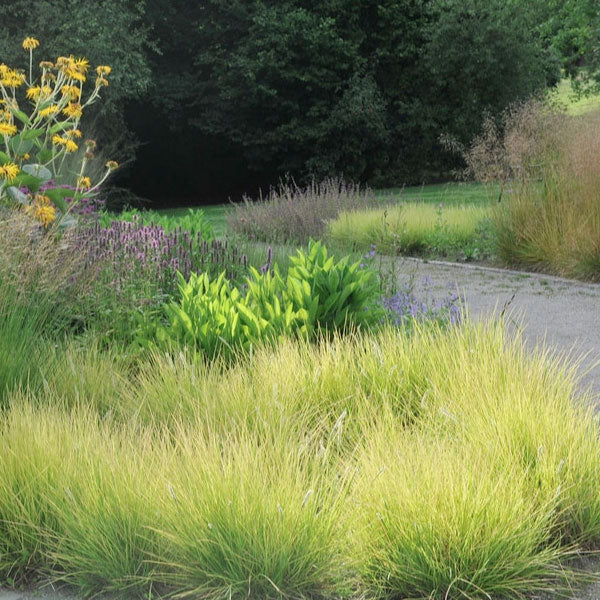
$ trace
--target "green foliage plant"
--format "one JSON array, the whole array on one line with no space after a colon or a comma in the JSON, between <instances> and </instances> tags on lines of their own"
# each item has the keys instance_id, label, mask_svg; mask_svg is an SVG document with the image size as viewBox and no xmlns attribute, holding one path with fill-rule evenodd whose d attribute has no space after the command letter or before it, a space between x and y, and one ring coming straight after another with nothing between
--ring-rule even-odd
<instances>
[{"instance_id":1,"label":"green foliage plant","mask_svg":"<svg viewBox=\"0 0 600 600\"><path fill-rule=\"evenodd\" d=\"M213 281L207 273L191 275L187 282L179 273L179 299L164 305L166 324L156 327L156 338L159 344L177 343L200 348L210 359L220 354L230 359L239 351L247 352L260 342L277 340L286 335L313 336L319 331L337 331L374 323L380 315L375 304L380 290L375 273L360 266L359 262L349 264L348 256L336 262L334 257L328 257L327 248L320 242L310 241L307 252L298 249L297 255L290 258L290 265L286 278L282 277L276 265L272 270L268 263L261 272L251 267L251 275L245 279L245 293L226 279L224 271ZM139 339L144 345L151 341L145 332Z\"/></svg>"},{"instance_id":2,"label":"green foliage plant","mask_svg":"<svg viewBox=\"0 0 600 600\"><path fill-rule=\"evenodd\" d=\"M60 56L55 62L41 61L39 78L34 79L33 64L33 52L39 45L39 40L28 36L23 42L23 47L29 54L29 73L0 64L0 131L3 141L3 149L0 153L0 201L11 201L25 205L26 211L47 227L56 222L65 225L76 222L69 213L79 199L94 193L118 166L115 161L107 161L104 175L93 185L86 171L87 163L94 158L95 140L85 140L85 149L76 172L67 179L66 158L80 149L77 141L83 135L79 127L84 110L99 98L101 89L107 86L111 67L104 65L97 66L94 88L85 101L83 97L83 85L87 78L89 63L88 59ZM75 188L49 187L40 192L41 186L55 180L68 181ZM23 101L31 103L29 115L20 108ZM67 197L74 198L69 207L66 201ZM25 194L18 187L26 187L29 193ZM61 213L57 220L57 210Z\"/></svg>"},{"instance_id":3,"label":"green foliage plant","mask_svg":"<svg viewBox=\"0 0 600 600\"><path fill-rule=\"evenodd\" d=\"M109 227L112 221L117 220L131 222L135 220L144 225L153 224L161 227L166 231L173 231L177 229L184 231L188 231L193 237L195 241L201 240L210 241L214 238L213 228L211 224L207 219L203 210L199 209L188 209L184 215L179 215L175 216L163 214L152 211L140 211L136 209L130 209L117 214L111 213L103 213L100 218L100 224L104 227Z\"/></svg>"}]
</instances>

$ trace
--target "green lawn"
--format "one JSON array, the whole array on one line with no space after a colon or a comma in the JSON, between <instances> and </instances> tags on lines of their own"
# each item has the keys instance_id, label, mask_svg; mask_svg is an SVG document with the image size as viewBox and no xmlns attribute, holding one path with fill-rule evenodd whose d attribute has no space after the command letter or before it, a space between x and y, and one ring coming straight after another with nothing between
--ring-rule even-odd
<instances>
[{"instance_id":1,"label":"green lawn","mask_svg":"<svg viewBox=\"0 0 600 600\"><path fill-rule=\"evenodd\" d=\"M600 94L585 96L578 98L574 95L569 80L562 80L557 87L557 88L549 93L549 99L559 105L565 106L569 114L574 115L580 115L593 110L600 110Z\"/></svg>"}]
</instances>

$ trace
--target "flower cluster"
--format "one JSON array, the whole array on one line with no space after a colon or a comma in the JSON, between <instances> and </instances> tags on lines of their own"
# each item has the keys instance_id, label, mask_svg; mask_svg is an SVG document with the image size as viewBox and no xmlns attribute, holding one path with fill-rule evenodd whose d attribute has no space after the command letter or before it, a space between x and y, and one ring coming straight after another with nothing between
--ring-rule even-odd
<instances>
[{"instance_id":1,"label":"flower cluster","mask_svg":"<svg viewBox=\"0 0 600 600\"><path fill-rule=\"evenodd\" d=\"M56 220L56 210L51 202L49 197L42 194L36 194L32 203L25 208L26 213L34 217L46 228Z\"/></svg>"},{"instance_id":2,"label":"flower cluster","mask_svg":"<svg viewBox=\"0 0 600 600\"><path fill-rule=\"evenodd\" d=\"M393 322L397 325L405 323L407 319L442 319L447 320L452 324L458 323L461 318L461 311L458 295L453 291L449 291L447 296L437 301L419 300L411 289L407 289L399 291L391 296L382 298L382 305L391 313ZM431 288L431 281L427 276L423 281L423 285L426 291Z\"/></svg>"},{"instance_id":3,"label":"flower cluster","mask_svg":"<svg viewBox=\"0 0 600 600\"><path fill-rule=\"evenodd\" d=\"M175 293L177 281L176 272L181 272L187 280L191 272L207 272L214 273L227 270L230 277L237 275L239 271L245 271L248 259L234 247L230 249L227 243L216 240L209 242L205 241L200 232L195 236L180 228L168 233L163 227L152 224L143 225L137 219L131 222L123 221L112 221L109 227L102 227L99 222L91 226L74 229L69 238L74 250L85 255L88 268L100 264L104 265L111 279L111 284L117 291L127 289L128 283L141 276L146 280L156 282L160 294L169 295Z\"/></svg>"},{"instance_id":4,"label":"flower cluster","mask_svg":"<svg viewBox=\"0 0 600 600\"><path fill-rule=\"evenodd\" d=\"M4 139L4 148L0 155L0 199L16 197L9 189L16 179L28 182L29 189L21 192L20 202L29 204L28 213L34 215L45 226L59 217L50 218L51 209L63 219L84 196L91 196L119 165L113 161L108 161L104 175L95 184L86 173L87 163L94 158L96 143L92 140L85 140L80 166L75 169L75 187L69 204L62 192L41 194L48 199L42 205L36 195L41 185L49 180L68 180L67 170L73 172L73 165L65 157L78 151L83 134L79 127L84 110L98 99L101 89L107 86L112 67L100 65L95 68L95 86L86 99L82 90L90 71L90 63L85 57L61 56L54 61L39 62L40 76L34 80L33 65L33 52L40 45L38 40L27 36L21 45L29 54L29 73L0 64L0 140ZM19 103L24 101L32 106L29 114L23 111ZM28 167L23 163L35 155Z\"/></svg>"}]
</instances>

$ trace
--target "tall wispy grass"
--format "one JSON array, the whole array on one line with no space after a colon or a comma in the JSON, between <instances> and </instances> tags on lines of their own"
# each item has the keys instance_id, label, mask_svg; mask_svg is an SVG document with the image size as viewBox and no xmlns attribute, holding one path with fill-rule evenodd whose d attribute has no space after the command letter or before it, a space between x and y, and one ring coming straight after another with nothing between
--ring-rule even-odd
<instances>
[{"instance_id":1,"label":"tall wispy grass","mask_svg":"<svg viewBox=\"0 0 600 600\"><path fill-rule=\"evenodd\" d=\"M415 254L433 252L440 254L448 254L477 244L484 224L491 217L491 210L488 206L469 205L444 207L423 203L403 203L386 207L341 213L337 218L329 223L328 234L332 241L345 247L366 249L373 245L383 252L390 253Z\"/></svg>"},{"instance_id":2,"label":"tall wispy grass","mask_svg":"<svg viewBox=\"0 0 600 600\"><path fill-rule=\"evenodd\" d=\"M335 218L343 211L362 209L377 205L377 201L372 191L337 178L331 178L320 182L314 181L303 189L292 182L283 182L277 187L270 190L267 196L254 201L247 197L227 215L227 223L232 231L242 234L252 240L285 243L290 242L304 244L311 238L320 240L328 222Z\"/></svg>"},{"instance_id":3,"label":"tall wispy grass","mask_svg":"<svg viewBox=\"0 0 600 600\"><path fill-rule=\"evenodd\" d=\"M485 136L476 139L465 154L471 173L485 182L491 177L501 180L506 191L494 214L498 255L506 264L523 266L569 277L600 281L600 122L600 112L594 111L577 116L570 116L535 100L506 111L502 128L491 127Z\"/></svg>"}]
</instances>

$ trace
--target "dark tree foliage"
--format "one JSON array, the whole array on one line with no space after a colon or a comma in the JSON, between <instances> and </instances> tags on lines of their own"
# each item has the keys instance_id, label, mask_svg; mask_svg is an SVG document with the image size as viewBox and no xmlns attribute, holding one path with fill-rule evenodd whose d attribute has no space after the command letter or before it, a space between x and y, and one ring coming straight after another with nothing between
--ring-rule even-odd
<instances>
[{"instance_id":1,"label":"dark tree foliage","mask_svg":"<svg viewBox=\"0 0 600 600\"><path fill-rule=\"evenodd\" d=\"M73 52L115 66L105 103L109 135L118 134L127 126L141 142L135 167L130 170L130 185L142 195L174 201L208 201L270 185L288 173L302 183L312 176L338 175L375 184L418 182L442 177L453 166L438 144L439 135L447 132L466 142L479 128L483 114L498 114L510 102L524 97L557 78L559 40L544 1L567 7L573 0L382 0L137 0L15 0L3 4L0 53L6 63L21 52L19 42L26 35L36 35L50 54ZM596 0L580 0L593 8Z\"/></svg>"},{"instance_id":2,"label":"dark tree foliage","mask_svg":"<svg viewBox=\"0 0 600 600\"><path fill-rule=\"evenodd\" d=\"M0 61L15 67L25 67L28 62L28 56L21 47L22 40L27 36L33 36L41 42L34 54L34 60L53 60L62 55L86 56L94 68L97 64L111 65L110 86L102 90L102 100L88 110L85 116L86 135L98 137L102 141L110 156L123 161L130 158L127 151L131 149L129 132L123 118L125 103L133 98L140 98L145 95L152 78L149 59L152 49L145 9L145 1L105 0L94 2L87 0L9 0L1 3L0 52Z\"/></svg>"},{"instance_id":3,"label":"dark tree foliage","mask_svg":"<svg viewBox=\"0 0 600 600\"><path fill-rule=\"evenodd\" d=\"M162 53L152 58L155 77L150 102L132 106L128 117L147 146L140 152L152 169L138 171L138 183L148 195L166 183L171 196L181 195L181 174L189 174L184 186L190 196L219 191L238 191L272 183L287 172L299 180L343 173L346 177L378 184L419 181L440 177L451 165L437 143L441 133L448 132L466 141L478 130L484 113L498 114L507 104L547 85L552 62L542 50L540 35L531 35L532 15L502 0L244 0L187 2L183 0L148 0L148 13L152 21L154 38ZM164 159L172 161L171 178L159 167ZM159 139L162 152L155 151Z\"/></svg>"}]
</instances>

